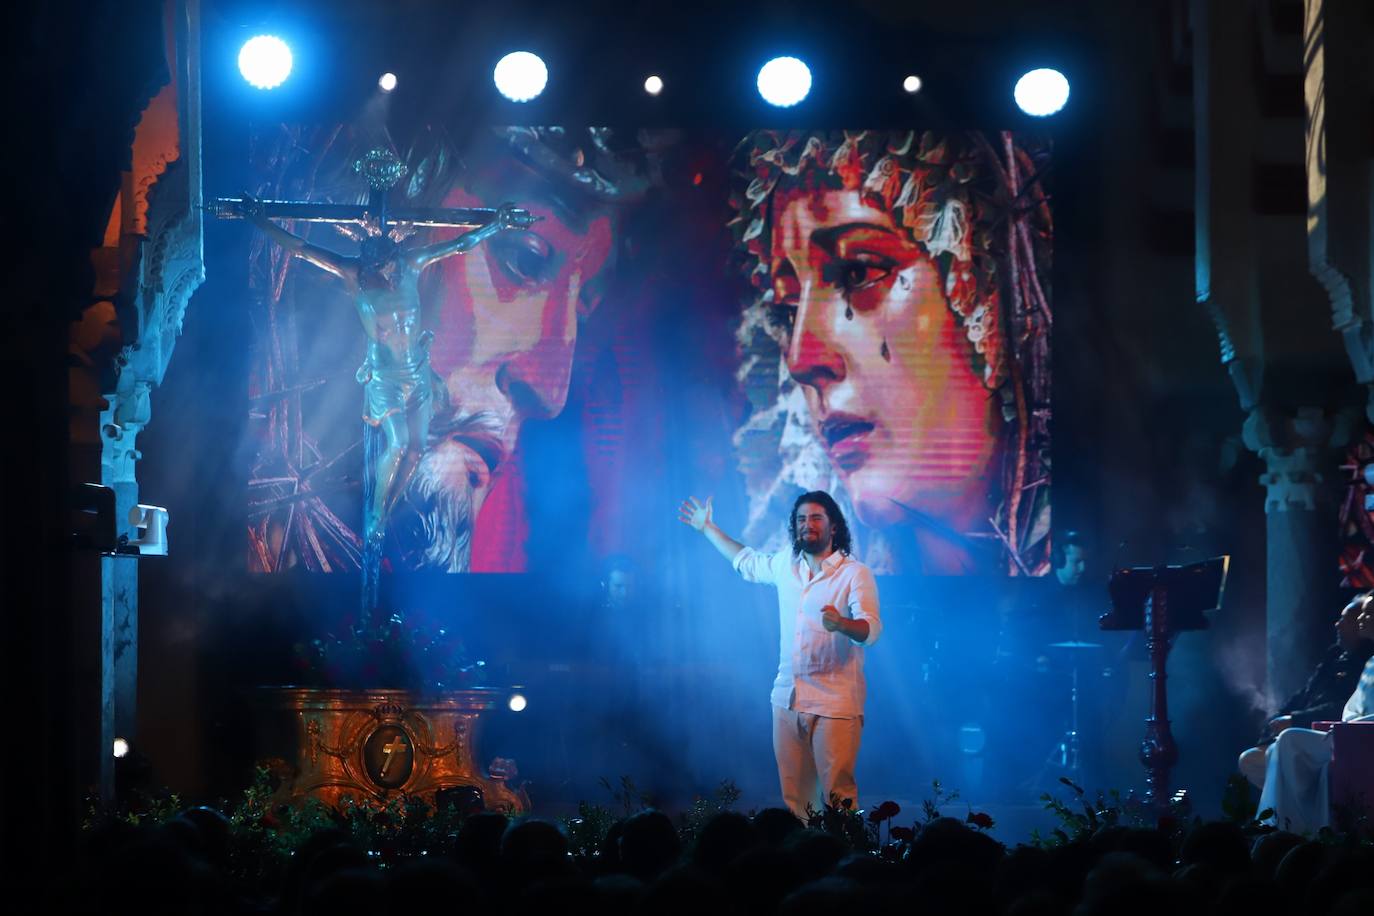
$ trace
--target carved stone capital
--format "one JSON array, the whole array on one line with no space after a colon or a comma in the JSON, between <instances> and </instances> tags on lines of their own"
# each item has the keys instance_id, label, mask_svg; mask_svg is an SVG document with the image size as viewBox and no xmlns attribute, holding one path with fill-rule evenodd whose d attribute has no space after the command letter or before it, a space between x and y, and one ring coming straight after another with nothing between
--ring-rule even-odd
<instances>
[{"instance_id":1,"label":"carved stone capital","mask_svg":"<svg viewBox=\"0 0 1374 916\"><path fill-rule=\"evenodd\" d=\"M1317 486L1322 482L1323 476L1319 469L1319 453L1317 449L1303 448L1288 450L1273 448L1263 448L1258 453L1266 464L1266 472L1260 475L1259 481L1267 490L1265 508L1266 514L1296 510L1314 511Z\"/></svg>"},{"instance_id":2,"label":"carved stone capital","mask_svg":"<svg viewBox=\"0 0 1374 916\"><path fill-rule=\"evenodd\" d=\"M135 465L141 455L136 446L137 436L149 421L151 413L150 393L151 383L147 381L136 381L127 389L106 394L105 398L109 406L100 415L102 480L107 485L136 483Z\"/></svg>"},{"instance_id":3,"label":"carved stone capital","mask_svg":"<svg viewBox=\"0 0 1374 916\"><path fill-rule=\"evenodd\" d=\"M1266 513L1293 511L1315 511L1317 490L1325 478L1325 470L1331 466L1331 451L1348 442L1356 418L1350 410L1330 415L1318 408L1299 408L1290 416L1277 415L1261 409L1252 410L1243 425L1242 434L1244 443L1266 463L1266 470L1258 479L1267 490Z\"/></svg>"}]
</instances>

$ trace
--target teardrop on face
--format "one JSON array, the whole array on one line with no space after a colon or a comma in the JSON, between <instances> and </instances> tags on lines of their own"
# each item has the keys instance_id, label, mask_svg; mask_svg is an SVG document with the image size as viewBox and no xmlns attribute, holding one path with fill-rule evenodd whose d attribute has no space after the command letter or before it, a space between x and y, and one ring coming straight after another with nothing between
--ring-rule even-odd
<instances>
[{"instance_id":1,"label":"teardrop on face","mask_svg":"<svg viewBox=\"0 0 1374 916\"><path fill-rule=\"evenodd\" d=\"M883 359L887 362L891 362L891 356L888 344L885 337L882 342L880 352Z\"/></svg>"}]
</instances>

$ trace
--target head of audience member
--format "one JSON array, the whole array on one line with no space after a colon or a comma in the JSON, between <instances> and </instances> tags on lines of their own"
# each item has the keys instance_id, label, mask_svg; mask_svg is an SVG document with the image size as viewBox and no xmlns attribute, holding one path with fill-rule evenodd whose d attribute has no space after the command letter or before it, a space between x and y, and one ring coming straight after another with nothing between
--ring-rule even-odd
<instances>
[{"instance_id":1,"label":"head of audience member","mask_svg":"<svg viewBox=\"0 0 1374 916\"><path fill-rule=\"evenodd\" d=\"M928 870L941 870L952 864L971 867L978 872L987 873L994 871L1005 852L1005 848L988 834L975 830L957 818L939 817L928 823L913 843L906 863L911 871L918 875Z\"/></svg>"},{"instance_id":2,"label":"head of audience member","mask_svg":"<svg viewBox=\"0 0 1374 916\"><path fill-rule=\"evenodd\" d=\"M570 867L568 859L569 846L566 837L557 825L531 817L508 826L501 840L500 859L507 878L526 885L567 875Z\"/></svg>"},{"instance_id":3,"label":"head of audience member","mask_svg":"<svg viewBox=\"0 0 1374 916\"><path fill-rule=\"evenodd\" d=\"M1239 826L1231 821L1215 821L1201 824L1191 830L1185 838L1180 852L1179 861L1181 865L1202 864L1214 869L1222 876L1234 876L1249 872L1251 865L1248 840Z\"/></svg>"},{"instance_id":4,"label":"head of audience member","mask_svg":"<svg viewBox=\"0 0 1374 916\"><path fill-rule=\"evenodd\" d=\"M761 809L754 816L753 821L754 827L761 841L770 846L778 846L793 832L804 829L804 825L790 809L779 807Z\"/></svg>"},{"instance_id":5,"label":"head of audience member","mask_svg":"<svg viewBox=\"0 0 1374 916\"><path fill-rule=\"evenodd\" d=\"M698 836L691 854L692 863L714 875L722 875L732 861L758 843L759 837L748 817L736 812L727 811L716 814L706 822Z\"/></svg>"},{"instance_id":6,"label":"head of audience member","mask_svg":"<svg viewBox=\"0 0 1374 916\"><path fill-rule=\"evenodd\" d=\"M1275 878L1280 863L1289 851L1303 842L1302 837L1297 834L1286 831L1274 831L1260 835L1255 841L1251 850L1252 868L1255 874L1268 879Z\"/></svg>"},{"instance_id":7,"label":"head of audience member","mask_svg":"<svg viewBox=\"0 0 1374 916\"><path fill-rule=\"evenodd\" d=\"M494 873L499 859L503 836L510 825L506 815L496 812L484 812L466 817L455 840L454 855L458 862L477 876L489 876Z\"/></svg>"},{"instance_id":8,"label":"head of audience member","mask_svg":"<svg viewBox=\"0 0 1374 916\"><path fill-rule=\"evenodd\" d=\"M346 869L336 872L308 890L303 900L301 910L302 916L369 916L384 911L389 905L386 879L380 871L369 866Z\"/></svg>"},{"instance_id":9,"label":"head of audience member","mask_svg":"<svg viewBox=\"0 0 1374 916\"><path fill-rule=\"evenodd\" d=\"M681 842L676 828L670 818L661 811L651 809L637 813L624 821L619 840L620 866L629 874L643 881L650 881L677 863L681 853Z\"/></svg>"},{"instance_id":10,"label":"head of audience member","mask_svg":"<svg viewBox=\"0 0 1374 916\"><path fill-rule=\"evenodd\" d=\"M848 847L839 837L811 828L808 828L789 834L783 844L783 850L794 862L799 874L809 877L826 874L845 858L849 851Z\"/></svg>"}]
</instances>

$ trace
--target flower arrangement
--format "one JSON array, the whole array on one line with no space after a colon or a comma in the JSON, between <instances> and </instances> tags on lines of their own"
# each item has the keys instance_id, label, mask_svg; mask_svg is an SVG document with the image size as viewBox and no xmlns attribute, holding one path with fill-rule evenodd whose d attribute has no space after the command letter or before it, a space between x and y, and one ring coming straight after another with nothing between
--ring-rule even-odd
<instances>
[{"instance_id":1,"label":"flower arrangement","mask_svg":"<svg viewBox=\"0 0 1374 916\"><path fill-rule=\"evenodd\" d=\"M294 646L295 665L299 676L305 685L332 688L362 688L383 686L428 694L479 687L484 685L485 661L471 659L462 640L457 633L443 627L431 628L406 620L399 612L356 623L347 620L338 634L331 633Z\"/></svg>"}]
</instances>

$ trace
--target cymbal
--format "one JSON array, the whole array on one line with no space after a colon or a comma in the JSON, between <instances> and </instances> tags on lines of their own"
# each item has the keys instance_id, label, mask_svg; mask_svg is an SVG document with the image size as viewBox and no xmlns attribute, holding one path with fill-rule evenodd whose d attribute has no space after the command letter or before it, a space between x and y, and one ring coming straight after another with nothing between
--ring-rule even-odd
<instances>
[{"instance_id":1,"label":"cymbal","mask_svg":"<svg viewBox=\"0 0 1374 916\"><path fill-rule=\"evenodd\" d=\"M1102 648L1101 644L1089 642L1077 641L1067 641L1050 644L1049 648L1072 649L1089 649Z\"/></svg>"}]
</instances>

